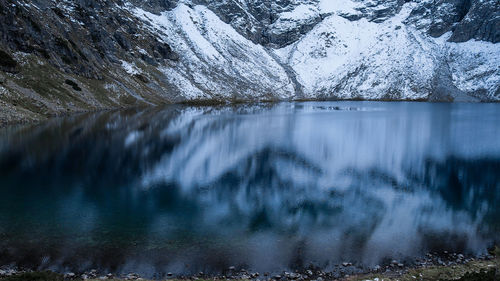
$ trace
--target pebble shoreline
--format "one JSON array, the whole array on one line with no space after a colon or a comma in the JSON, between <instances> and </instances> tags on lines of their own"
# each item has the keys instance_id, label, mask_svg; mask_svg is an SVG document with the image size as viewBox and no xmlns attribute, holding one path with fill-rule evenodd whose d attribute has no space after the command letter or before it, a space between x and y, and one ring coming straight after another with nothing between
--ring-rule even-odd
<instances>
[{"instance_id":1,"label":"pebble shoreline","mask_svg":"<svg viewBox=\"0 0 500 281\"><path fill-rule=\"evenodd\" d=\"M466 264L470 262L484 260L492 260L496 257L492 255L467 256L455 253L450 253L446 252L440 253L428 253L422 258L418 258L408 265L396 260L384 265L379 265L369 268L360 267L347 261L335 266L333 270L325 271L312 266L302 270L297 270L293 272L285 271L277 274L253 272L243 268L239 269L234 266L229 267L223 274L215 275L206 274L202 272L194 275L176 275L172 273L165 273L154 276L153 279L200 280L226 280L230 279L235 280L272 281L315 281L336 280L361 274L376 273L384 274L392 276L399 276L407 273L409 269L418 268L424 268L434 266L453 266ZM85 280L90 279L107 280L111 279L132 280L145 280L145 278L136 273L118 274L100 272L95 269L79 273L69 272L64 273L65 280ZM0 267L0 278L17 275L34 271L28 270L4 267Z\"/></svg>"}]
</instances>

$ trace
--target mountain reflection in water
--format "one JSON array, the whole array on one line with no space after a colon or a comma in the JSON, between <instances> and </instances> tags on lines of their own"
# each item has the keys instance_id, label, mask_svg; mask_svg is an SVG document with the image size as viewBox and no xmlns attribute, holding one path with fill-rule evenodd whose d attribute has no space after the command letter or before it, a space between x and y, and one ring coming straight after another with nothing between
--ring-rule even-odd
<instances>
[{"instance_id":1,"label":"mountain reflection in water","mask_svg":"<svg viewBox=\"0 0 500 281\"><path fill-rule=\"evenodd\" d=\"M107 112L54 119L36 126L16 126L0 129L0 263L36 266L40 268L83 270L93 268L148 274L171 271L176 273L219 272L233 264L260 271L276 271L313 264L327 268L344 260L373 266L388 258L412 258L433 250L480 253L500 239L500 104L451 104L352 102L309 102L208 107L174 106L158 109Z\"/></svg>"}]
</instances>

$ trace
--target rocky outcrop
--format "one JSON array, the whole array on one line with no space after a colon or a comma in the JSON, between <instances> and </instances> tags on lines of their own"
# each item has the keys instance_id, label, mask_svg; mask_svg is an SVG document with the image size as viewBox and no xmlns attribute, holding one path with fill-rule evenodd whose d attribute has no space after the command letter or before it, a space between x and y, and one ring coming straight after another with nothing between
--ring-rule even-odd
<instances>
[{"instance_id":1,"label":"rocky outcrop","mask_svg":"<svg viewBox=\"0 0 500 281\"><path fill-rule=\"evenodd\" d=\"M413 10L409 18L409 22L416 22L418 27L423 29L427 29L428 34L434 37L439 37L448 32L452 32L449 42L465 42L473 39L498 43L500 39L500 5L498 1L492 0L477 1L467 0L440 0L438 1L422 1L422 4Z\"/></svg>"},{"instance_id":2,"label":"rocky outcrop","mask_svg":"<svg viewBox=\"0 0 500 281\"><path fill-rule=\"evenodd\" d=\"M469 9L463 18L456 26L450 39L451 42L464 42L473 39L481 40L496 43L500 43L500 2L495 0L479 1L469 1L473 3L469 3L464 7L470 7Z\"/></svg>"}]
</instances>

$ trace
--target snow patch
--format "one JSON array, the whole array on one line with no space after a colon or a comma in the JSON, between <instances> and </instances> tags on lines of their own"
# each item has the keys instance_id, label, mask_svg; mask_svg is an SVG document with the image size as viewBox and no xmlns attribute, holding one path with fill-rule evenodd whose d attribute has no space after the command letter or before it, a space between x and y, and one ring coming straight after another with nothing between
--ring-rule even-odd
<instances>
[{"instance_id":1,"label":"snow patch","mask_svg":"<svg viewBox=\"0 0 500 281\"><path fill-rule=\"evenodd\" d=\"M314 17L318 16L319 11L318 10L315 6L311 5L309 5L301 4L293 9L293 10L289 12L285 12L280 14L280 20L294 20L298 21L307 20Z\"/></svg>"},{"instance_id":2,"label":"snow patch","mask_svg":"<svg viewBox=\"0 0 500 281\"><path fill-rule=\"evenodd\" d=\"M138 69L135 65L135 64L127 62L121 59L122 67L128 74L133 75L139 74L141 73L140 69Z\"/></svg>"},{"instance_id":3,"label":"snow patch","mask_svg":"<svg viewBox=\"0 0 500 281\"><path fill-rule=\"evenodd\" d=\"M319 8L321 12L321 13L325 14L332 13L345 13L354 14L359 13L354 9L360 7L359 3L355 2L351 0L321 0L319 4Z\"/></svg>"}]
</instances>

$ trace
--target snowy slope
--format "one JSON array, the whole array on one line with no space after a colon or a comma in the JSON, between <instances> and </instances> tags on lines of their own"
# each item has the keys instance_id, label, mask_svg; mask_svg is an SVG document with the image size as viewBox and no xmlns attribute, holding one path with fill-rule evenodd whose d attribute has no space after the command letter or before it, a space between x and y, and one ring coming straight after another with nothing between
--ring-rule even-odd
<instances>
[{"instance_id":1,"label":"snowy slope","mask_svg":"<svg viewBox=\"0 0 500 281\"><path fill-rule=\"evenodd\" d=\"M179 61L173 65L163 66L161 70L170 83L177 86L184 95L189 99L218 98L226 99L231 98L241 99L276 98L284 99L292 97L294 93L294 88L284 69L270 56L262 46L254 44L239 34L229 25L221 21L214 13L203 6L199 5L192 8L180 3L174 10L157 15L147 12L139 8L133 8L133 13L151 26L144 25L144 28L150 28L159 33L162 39L172 47L180 56Z\"/></svg>"},{"instance_id":2,"label":"snowy slope","mask_svg":"<svg viewBox=\"0 0 500 281\"><path fill-rule=\"evenodd\" d=\"M454 84L462 91L475 94L479 98L486 97L492 100L500 100L500 48L498 44L494 44L489 42L471 40L463 43L445 43L447 58L452 74Z\"/></svg>"},{"instance_id":3,"label":"snowy slope","mask_svg":"<svg viewBox=\"0 0 500 281\"><path fill-rule=\"evenodd\" d=\"M285 63L291 65L298 75L299 81L303 84L306 97L321 97L377 99L425 99L432 95L434 90L436 73L443 63L449 63L453 76L453 84L461 90L472 95L485 95L489 99L498 99L500 56L499 44L480 42L449 43L442 38L435 39L418 30L415 26L404 23L412 11L419 6L415 3L405 4L397 15L381 23L376 23L363 18L352 22L344 17L344 13L352 13L359 3L345 0L342 9L336 9L334 5L328 6L321 2L320 8L334 14L324 20L298 42L284 48L275 51Z\"/></svg>"}]
</instances>

